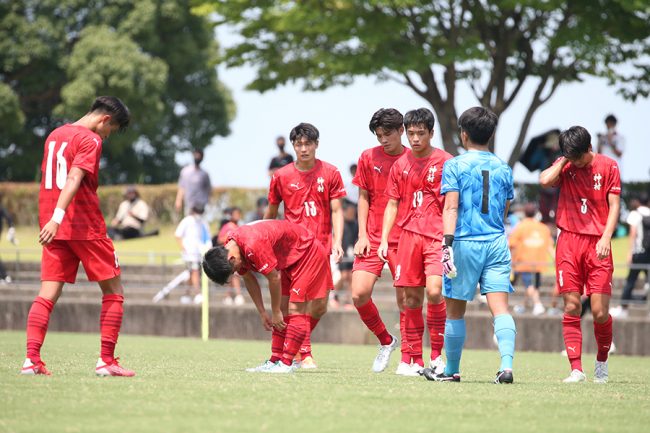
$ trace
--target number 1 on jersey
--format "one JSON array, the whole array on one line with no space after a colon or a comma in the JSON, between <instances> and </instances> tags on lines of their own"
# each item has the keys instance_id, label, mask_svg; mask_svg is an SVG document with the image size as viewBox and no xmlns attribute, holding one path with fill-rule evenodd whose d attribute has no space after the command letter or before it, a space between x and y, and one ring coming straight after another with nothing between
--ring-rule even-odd
<instances>
[{"instance_id":1,"label":"number 1 on jersey","mask_svg":"<svg viewBox=\"0 0 650 433\"><path fill-rule=\"evenodd\" d=\"M489 170L482 170L481 172L483 180L483 191L481 211L484 215L489 213Z\"/></svg>"},{"instance_id":2,"label":"number 1 on jersey","mask_svg":"<svg viewBox=\"0 0 650 433\"><path fill-rule=\"evenodd\" d=\"M68 142L63 142L60 148L56 154L57 160L56 185L58 189L63 189L67 178L67 162L63 154L64 151L67 146ZM54 150L56 146L56 142L51 140L48 144L48 153L46 165L45 180L45 189L53 189L53 162Z\"/></svg>"}]
</instances>

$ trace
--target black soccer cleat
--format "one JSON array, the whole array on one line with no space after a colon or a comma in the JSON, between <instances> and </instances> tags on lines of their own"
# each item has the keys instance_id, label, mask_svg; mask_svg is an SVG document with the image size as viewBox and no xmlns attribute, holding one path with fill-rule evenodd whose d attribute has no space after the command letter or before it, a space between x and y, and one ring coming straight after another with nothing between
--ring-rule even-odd
<instances>
[{"instance_id":1,"label":"black soccer cleat","mask_svg":"<svg viewBox=\"0 0 650 433\"><path fill-rule=\"evenodd\" d=\"M512 384L514 380L512 370L505 370L497 372L496 377L494 381L495 384Z\"/></svg>"},{"instance_id":2,"label":"black soccer cleat","mask_svg":"<svg viewBox=\"0 0 650 433\"><path fill-rule=\"evenodd\" d=\"M434 373L433 369L429 368L424 368L421 374L427 379L431 381L446 382L460 382L461 380L460 375L456 373L451 375L446 375L444 372L439 374Z\"/></svg>"}]
</instances>

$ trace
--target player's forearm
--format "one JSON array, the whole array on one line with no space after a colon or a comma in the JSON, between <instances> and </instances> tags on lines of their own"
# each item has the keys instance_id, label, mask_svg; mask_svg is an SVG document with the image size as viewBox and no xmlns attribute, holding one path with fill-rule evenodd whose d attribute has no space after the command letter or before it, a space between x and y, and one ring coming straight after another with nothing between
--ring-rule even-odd
<instances>
[{"instance_id":1,"label":"player's forearm","mask_svg":"<svg viewBox=\"0 0 650 433\"><path fill-rule=\"evenodd\" d=\"M560 162L553 165L545 170L541 172L539 180L542 187L551 187L556 186L559 181L562 170L569 161L565 158L563 156Z\"/></svg>"},{"instance_id":2,"label":"player's forearm","mask_svg":"<svg viewBox=\"0 0 650 433\"><path fill-rule=\"evenodd\" d=\"M257 279L251 272L247 272L243 277L245 285L250 297L259 313L262 314L265 312L265 309L260 287Z\"/></svg>"},{"instance_id":3,"label":"player's forearm","mask_svg":"<svg viewBox=\"0 0 650 433\"><path fill-rule=\"evenodd\" d=\"M331 202L332 209L332 213L333 239L333 244L336 246L340 246L342 243L343 230L344 222L343 211L340 199Z\"/></svg>"},{"instance_id":4,"label":"player's forearm","mask_svg":"<svg viewBox=\"0 0 650 433\"><path fill-rule=\"evenodd\" d=\"M62 191L58 198L56 208L61 209L65 211L76 194L80 187L82 181L86 173L83 170L76 167L73 167L70 171L67 177L66 182Z\"/></svg>"},{"instance_id":5,"label":"player's forearm","mask_svg":"<svg viewBox=\"0 0 650 433\"><path fill-rule=\"evenodd\" d=\"M454 235L456 229L458 214L459 193L456 191L451 191L446 194L442 217L443 229L443 235Z\"/></svg>"},{"instance_id":6,"label":"player's forearm","mask_svg":"<svg viewBox=\"0 0 650 433\"><path fill-rule=\"evenodd\" d=\"M268 281L270 294L271 298L271 307L273 312L277 312L281 310L281 284L279 274L276 270L272 270L266 277Z\"/></svg>"},{"instance_id":7,"label":"player's forearm","mask_svg":"<svg viewBox=\"0 0 650 433\"><path fill-rule=\"evenodd\" d=\"M358 230L358 238L367 237L367 222L369 211L369 205L368 192L363 189L359 189L359 198L357 206Z\"/></svg>"},{"instance_id":8,"label":"player's forearm","mask_svg":"<svg viewBox=\"0 0 650 433\"><path fill-rule=\"evenodd\" d=\"M269 204L266 209L264 213L263 219L276 219L278 215L278 211L279 205L277 204Z\"/></svg>"},{"instance_id":9,"label":"player's forearm","mask_svg":"<svg viewBox=\"0 0 650 433\"><path fill-rule=\"evenodd\" d=\"M398 202L394 199L390 199L387 204L384 214L382 225L382 229L381 242L387 242L391 230L392 230L397 214L398 206Z\"/></svg>"},{"instance_id":10,"label":"player's forearm","mask_svg":"<svg viewBox=\"0 0 650 433\"><path fill-rule=\"evenodd\" d=\"M184 189L180 187L179 186L177 193L175 201L175 206L176 208L180 208L182 205L182 204L184 197Z\"/></svg>"},{"instance_id":11,"label":"player's forearm","mask_svg":"<svg viewBox=\"0 0 650 433\"><path fill-rule=\"evenodd\" d=\"M616 228L618 221L619 214L620 208L620 196L613 194L608 194L608 198L609 206L608 216L603 235L611 239Z\"/></svg>"}]
</instances>

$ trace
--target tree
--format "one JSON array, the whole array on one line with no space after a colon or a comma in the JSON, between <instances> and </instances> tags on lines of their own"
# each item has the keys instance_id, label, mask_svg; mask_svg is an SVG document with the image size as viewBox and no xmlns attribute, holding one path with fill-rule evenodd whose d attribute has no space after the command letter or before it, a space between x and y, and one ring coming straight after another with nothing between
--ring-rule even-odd
<instances>
[{"instance_id":1,"label":"tree","mask_svg":"<svg viewBox=\"0 0 650 433\"><path fill-rule=\"evenodd\" d=\"M518 138L509 160L511 167L517 161L533 115L564 83L583 80L587 76L607 77L613 82L625 82L624 97L635 97L648 90L647 75L642 72L648 68L650 8L644 0L520 0L305 0L300 2L285 0L232 1L214 0L207 2L219 18L218 24L234 26L244 39L226 50L225 59L231 68L247 64L256 67L257 75L248 87L262 92L286 83L300 81L306 90L321 90L334 85L348 85L359 75L399 81L430 103L437 115L445 151L458 154L456 90L460 83L468 84L479 103L500 115L509 108L526 83L531 83L535 88L522 121ZM627 76L622 75L620 66L626 66Z\"/></svg>"},{"instance_id":2,"label":"tree","mask_svg":"<svg viewBox=\"0 0 650 433\"><path fill-rule=\"evenodd\" d=\"M44 139L51 130L65 121L75 120L86 112L95 96L109 94L121 97L131 110L133 121L125 134L115 134L105 143L100 174L104 183L143 182L151 183L176 181L179 169L174 159L177 151L207 147L215 135L228 135L228 123L234 116L234 106L229 93L218 80L215 67L218 48L213 33L214 25L205 18L192 14L188 0L98 0L90 2L74 0L0 0L0 180L28 181L38 179Z\"/></svg>"}]
</instances>

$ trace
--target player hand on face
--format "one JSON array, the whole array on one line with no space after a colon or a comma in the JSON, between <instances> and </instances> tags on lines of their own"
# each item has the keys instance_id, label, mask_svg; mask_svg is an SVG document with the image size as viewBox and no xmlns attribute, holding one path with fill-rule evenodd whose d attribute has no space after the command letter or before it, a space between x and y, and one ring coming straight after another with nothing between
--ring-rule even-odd
<instances>
[{"instance_id":1,"label":"player hand on face","mask_svg":"<svg viewBox=\"0 0 650 433\"><path fill-rule=\"evenodd\" d=\"M54 238L59 228L59 224L54 221L50 220L43 228L39 234L39 243L42 245L46 245L50 243Z\"/></svg>"},{"instance_id":2,"label":"player hand on face","mask_svg":"<svg viewBox=\"0 0 650 433\"><path fill-rule=\"evenodd\" d=\"M370 244L368 238L364 236L365 237L360 237L354 247L354 255L357 256L366 256L370 253L371 247L370 249Z\"/></svg>"},{"instance_id":3,"label":"player hand on face","mask_svg":"<svg viewBox=\"0 0 650 433\"><path fill-rule=\"evenodd\" d=\"M379 246L378 249L377 253L379 257L382 261L387 262L388 250L388 244L386 241L382 241Z\"/></svg>"},{"instance_id":4,"label":"player hand on face","mask_svg":"<svg viewBox=\"0 0 650 433\"><path fill-rule=\"evenodd\" d=\"M441 258L442 263L443 273L449 278L455 278L457 275L457 270L454 263L453 250L451 246L443 245L442 250L442 260Z\"/></svg>"},{"instance_id":5,"label":"player hand on face","mask_svg":"<svg viewBox=\"0 0 650 433\"><path fill-rule=\"evenodd\" d=\"M277 329L281 330L286 328L286 324L284 321L283 315L281 311L277 310L278 311L273 311L272 318L272 326Z\"/></svg>"},{"instance_id":6,"label":"player hand on face","mask_svg":"<svg viewBox=\"0 0 650 433\"><path fill-rule=\"evenodd\" d=\"M260 318L263 326L266 331L271 331L273 328L273 324L271 318L265 310L264 312L260 313Z\"/></svg>"},{"instance_id":7,"label":"player hand on face","mask_svg":"<svg viewBox=\"0 0 650 433\"><path fill-rule=\"evenodd\" d=\"M609 257L611 249L611 238L605 235L603 235L597 243L596 246L596 252L598 259L602 260Z\"/></svg>"},{"instance_id":8,"label":"player hand on face","mask_svg":"<svg viewBox=\"0 0 650 433\"><path fill-rule=\"evenodd\" d=\"M344 254L343 249L341 245L333 245L332 252L333 257L335 261L335 263L339 263L341 260Z\"/></svg>"}]
</instances>

